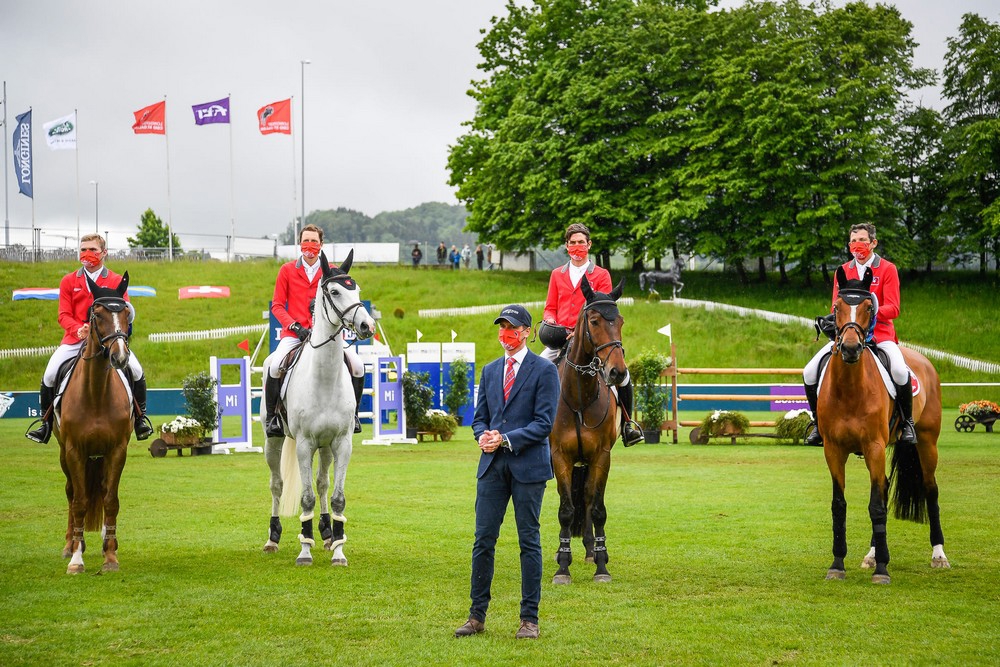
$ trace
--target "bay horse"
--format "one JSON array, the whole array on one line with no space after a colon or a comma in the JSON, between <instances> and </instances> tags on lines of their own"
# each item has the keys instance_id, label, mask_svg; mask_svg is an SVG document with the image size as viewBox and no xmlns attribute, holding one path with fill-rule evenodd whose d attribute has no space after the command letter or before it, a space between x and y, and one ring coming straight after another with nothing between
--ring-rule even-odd
<instances>
[{"instance_id":1,"label":"bay horse","mask_svg":"<svg viewBox=\"0 0 1000 667\"><path fill-rule=\"evenodd\" d=\"M587 301L575 326L569 349L559 368L561 396L550 437L551 458L560 498L558 515L560 524L559 545L556 558L559 567L553 579L554 584L567 584L571 582L569 567L572 561L571 537L583 537L587 561L596 565L594 581L610 582L605 527L607 516L604 497L611 461L611 450L618 436L619 420L617 400L611 388L621 383L627 376L621 333L623 322L616 302L623 292L624 279L608 294L594 292L584 275L579 286Z\"/></svg>"},{"instance_id":2,"label":"bay horse","mask_svg":"<svg viewBox=\"0 0 1000 667\"><path fill-rule=\"evenodd\" d=\"M871 548L862 563L861 568L874 568L872 583L887 584L891 581L887 568L889 557L886 533L887 507L891 492L895 518L919 522L930 521L931 566L937 568L951 567L944 552L935 473L938 461L937 443L941 425L941 394L939 377L933 365L922 355L908 348L901 351L919 390L913 397L913 413L917 438L916 446L896 442L893 448L890 478L886 477L886 448L898 433L898 419L891 424L895 404L882 380L873 351L866 346L866 336L876 312L870 288L873 276L871 271L866 271L864 280L849 280L841 266L837 272L838 297L834 309L837 331L831 357L820 385L817 407L817 424L824 443L824 454L832 477L833 561L827 573L826 579L845 579L846 533L845 464L851 453L861 453L869 472L870 482L869 514L872 526Z\"/></svg>"},{"instance_id":3,"label":"bay horse","mask_svg":"<svg viewBox=\"0 0 1000 667\"><path fill-rule=\"evenodd\" d=\"M326 549L333 551L332 565L348 565L342 548L346 541L344 484L351 455L356 401L350 373L345 364L341 333L346 329L353 331L359 339L372 338L376 324L360 302L359 287L349 274L353 259L352 249L340 268L331 267L324 253L320 255L322 275L316 297L316 309L311 336L302 344L300 357L288 376L284 399L286 412L282 419L287 437L266 437L265 458L269 466L272 507L268 539L263 550L268 553L277 552L281 534L280 514L290 516L301 505L300 552L295 564L312 565L311 547L315 544L312 523L317 494L320 500L319 530ZM328 508L326 494L330 486L329 469L335 462L334 487ZM313 457L318 452L315 493L312 484Z\"/></svg>"},{"instance_id":4,"label":"bay horse","mask_svg":"<svg viewBox=\"0 0 1000 667\"><path fill-rule=\"evenodd\" d=\"M87 276L87 282L94 299L88 315L89 331L75 367L60 398L54 421L54 431L60 446L60 464L66 478L65 489L69 507L64 558L70 558L67 574L84 573L85 530L102 529L103 572L118 571L116 522L119 509L118 487L126 460L127 447L133 428L133 407L126 381L119 372L127 370L130 354L128 343L129 312L125 297L130 275L126 271L116 289L99 287Z\"/></svg>"}]
</instances>

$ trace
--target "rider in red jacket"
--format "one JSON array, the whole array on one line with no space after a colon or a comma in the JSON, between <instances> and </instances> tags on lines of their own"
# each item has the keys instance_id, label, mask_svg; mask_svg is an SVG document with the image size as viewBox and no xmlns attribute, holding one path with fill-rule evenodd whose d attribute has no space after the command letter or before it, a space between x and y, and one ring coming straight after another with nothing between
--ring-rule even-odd
<instances>
[{"instance_id":1,"label":"rider in red jacket","mask_svg":"<svg viewBox=\"0 0 1000 667\"><path fill-rule=\"evenodd\" d=\"M543 323L565 327L567 344L571 337L586 300L580 288L581 279L585 274L590 285L595 292L610 293L613 289L610 273L589 260L589 251L592 245L589 229L584 224L574 223L567 228L565 235L565 246L570 258L569 262L551 272L549 286L543 314ZM641 430L636 428L630 417L633 407L633 389L628 373L625 379L617 388L618 401L622 409L622 437L624 445L628 447L644 441ZM546 347L540 356L554 362L559 356L561 348Z\"/></svg>"},{"instance_id":2,"label":"rider in red jacket","mask_svg":"<svg viewBox=\"0 0 1000 667\"><path fill-rule=\"evenodd\" d=\"M875 300L876 322L872 336L878 348L886 353L890 361L890 370L893 382L896 386L896 401L904 417L898 440L912 444L917 443L912 415L912 390L909 373L904 359L899 349L893 322L900 314L900 294L898 272L894 264L873 252L878 243L875 225L868 223L855 225L851 227L849 245L853 258L842 266L848 279L863 279L866 271L872 271L873 278L870 290ZM805 367L803 374L805 392L813 415L814 423L805 440L806 445L822 446L822 439L815 425L819 370L822 358L831 352L832 342L822 348ZM836 303L838 292L836 281L833 287L832 303Z\"/></svg>"}]
</instances>

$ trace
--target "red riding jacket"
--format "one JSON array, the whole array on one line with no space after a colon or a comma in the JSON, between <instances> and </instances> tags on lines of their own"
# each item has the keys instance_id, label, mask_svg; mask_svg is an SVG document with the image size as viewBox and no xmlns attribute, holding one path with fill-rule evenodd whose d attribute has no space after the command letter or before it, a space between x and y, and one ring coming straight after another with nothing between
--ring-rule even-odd
<instances>
[{"instance_id":1,"label":"red riding jacket","mask_svg":"<svg viewBox=\"0 0 1000 667\"><path fill-rule=\"evenodd\" d=\"M570 281L569 267L568 263L551 271L549 286L542 319L552 319L558 324L570 329L574 328L580 313L586 302L579 283L574 287ZM605 269L597 266L591 261L585 273L590 285L594 291L608 293L612 292L612 283L610 273Z\"/></svg>"},{"instance_id":2,"label":"red riding jacket","mask_svg":"<svg viewBox=\"0 0 1000 667\"><path fill-rule=\"evenodd\" d=\"M296 321L306 328L312 328L312 316L309 311L310 301L315 297L322 274L322 270L318 269L311 283L307 277L304 260L300 256L298 260L285 263L279 270L272 299L271 311L282 325L281 338L296 336L287 328Z\"/></svg>"},{"instance_id":3,"label":"red riding jacket","mask_svg":"<svg viewBox=\"0 0 1000 667\"><path fill-rule=\"evenodd\" d=\"M88 311L94 300L86 280L85 269L81 268L64 276L60 282L58 322L65 332L60 344L73 344L81 342L76 332L88 321ZM99 287L117 288L122 279L120 275L111 271L105 266L95 282ZM129 302L129 297L126 292L124 299Z\"/></svg>"},{"instance_id":4,"label":"red riding jacket","mask_svg":"<svg viewBox=\"0 0 1000 667\"><path fill-rule=\"evenodd\" d=\"M900 294L898 274L896 266L892 263L876 254L869 269L873 274L871 290L878 300L879 307L873 337L876 343L888 341L899 343L892 321L900 316ZM860 279L856 260L853 259L843 265L847 278L854 280ZM836 302L839 290L835 280L833 290L832 304Z\"/></svg>"}]
</instances>

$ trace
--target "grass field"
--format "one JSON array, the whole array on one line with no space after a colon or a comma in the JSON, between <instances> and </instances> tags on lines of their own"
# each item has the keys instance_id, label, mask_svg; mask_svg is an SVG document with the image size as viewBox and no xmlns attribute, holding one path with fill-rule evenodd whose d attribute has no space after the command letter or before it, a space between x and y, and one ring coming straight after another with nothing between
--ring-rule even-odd
<instances>
[{"instance_id":1,"label":"grass field","mask_svg":"<svg viewBox=\"0 0 1000 667\"><path fill-rule=\"evenodd\" d=\"M336 663L344 665L995 664L1000 660L1000 605L996 498L1000 491L1000 434L959 434L949 427L957 412L946 409L938 478L950 571L931 570L927 526L889 520L891 586L872 586L868 572L857 569L870 535L867 474L861 461L852 457L848 467L848 579L842 583L823 580L831 558L830 482L821 450L759 441L735 446L649 445L615 450L607 500L611 584L593 584L576 540L573 585L553 587L557 494L550 483L543 508L542 533L546 561L539 642L515 642L519 593L516 538L510 514L499 543L493 601L485 635L456 641L450 634L467 616L477 451L466 427L450 443L355 448L347 483L347 568L331 568L321 552L312 568L295 568L297 519L286 519L281 552L263 555L269 509L266 464L257 454L153 459L134 442L122 482L120 573L98 576L100 558L97 535L88 533L87 574L68 577L61 557L66 511L57 447L31 444L21 437L26 420L0 420L0 438L5 456L0 522L4 538L0 553L0 665L272 665Z\"/></svg>"}]
</instances>

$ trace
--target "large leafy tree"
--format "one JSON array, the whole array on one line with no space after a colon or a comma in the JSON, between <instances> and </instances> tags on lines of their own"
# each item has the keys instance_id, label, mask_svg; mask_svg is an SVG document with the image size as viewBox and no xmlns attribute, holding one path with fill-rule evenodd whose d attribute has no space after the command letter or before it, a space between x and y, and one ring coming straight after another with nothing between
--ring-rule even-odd
<instances>
[{"instance_id":1,"label":"large leafy tree","mask_svg":"<svg viewBox=\"0 0 1000 667\"><path fill-rule=\"evenodd\" d=\"M140 247L144 248L167 249L170 245L170 236L168 228L152 209L148 209L142 214L136 237L127 237L127 242L130 248ZM180 253L182 249L177 234L172 234L173 253Z\"/></svg>"}]
</instances>

